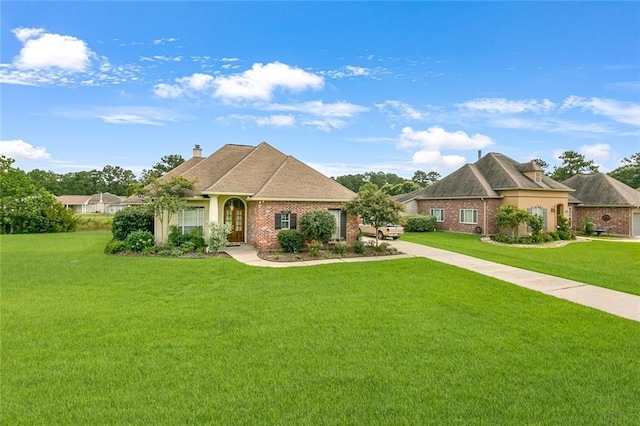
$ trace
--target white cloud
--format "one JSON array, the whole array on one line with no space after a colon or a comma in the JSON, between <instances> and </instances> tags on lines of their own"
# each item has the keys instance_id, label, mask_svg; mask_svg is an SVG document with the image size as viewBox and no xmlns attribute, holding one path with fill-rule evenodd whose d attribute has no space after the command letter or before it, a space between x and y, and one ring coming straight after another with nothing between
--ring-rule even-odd
<instances>
[{"instance_id":1,"label":"white cloud","mask_svg":"<svg viewBox=\"0 0 640 426\"><path fill-rule=\"evenodd\" d=\"M579 152L584 155L587 160L594 160L596 163L601 164L611 159L612 157L611 148L609 144L601 144L587 145L583 145L579 148Z\"/></svg>"},{"instance_id":2,"label":"white cloud","mask_svg":"<svg viewBox=\"0 0 640 426\"><path fill-rule=\"evenodd\" d=\"M394 116L399 116L404 119L422 120L428 118L429 114L425 112L421 112L417 110L408 104L404 103L400 101L392 100L387 100L381 103L375 104L376 108L381 112Z\"/></svg>"},{"instance_id":3,"label":"white cloud","mask_svg":"<svg viewBox=\"0 0 640 426\"><path fill-rule=\"evenodd\" d=\"M162 123L139 115L131 114L112 114L108 115L97 115L105 122L111 124L138 124L160 126L164 124Z\"/></svg>"},{"instance_id":4,"label":"white cloud","mask_svg":"<svg viewBox=\"0 0 640 426\"><path fill-rule=\"evenodd\" d=\"M540 100L532 99L514 101L503 98L480 98L462 103L454 104L457 108L480 112L509 114L531 112L547 112L556 108L556 104L547 99Z\"/></svg>"},{"instance_id":5,"label":"white cloud","mask_svg":"<svg viewBox=\"0 0 640 426\"><path fill-rule=\"evenodd\" d=\"M256 119L256 123L261 126L286 127L295 126L295 117L288 115L272 115L267 117L259 117Z\"/></svg>"},{"instance_id":6,"label":"white cloud","mask_svg":"<svg viewBox=\"0 0 640 426\"><path fill-rule=\"evenodd\" d=\"M177 41L177 39L172 37L168 38L164 38L151 40L154 45L164 44L168 42L173 42Z\"/></svg>"},{"instance_id":7,"label":"white cloud","mask_svg":"<svg viewBox=\"0 0 640 426\"><path fill-rule=\"evenodd\" d=\"M444 129L438 126L433 126L424 131L415 130L410 127L403 128L399 139L399 146L402 148L418 148L425 151L437 151L443 148L462 150L480 149L494 144L490 137L477 133L471 136L462 131L448 132Z\"/></svg>"},{"instance_id":8,"label":"white cloud","mask_svg":"<svg viewBox=\"0 0 640 426\"><path fill-rule=\"evenodd\" d=\"M160 83L155 85L153 89L153 93L157 96L163 98L176 98L182 95L183 89L177 86L164 83Z\"/></svg>"},{"instance_id":9,"label":"white cloud","mask_svg":"<svg viewBox=\"0 0 640 426\"><path fill-rule=\"evenodd\" d=\"M234 62L239 61L239 58L232 57L228 58L227 57L223 57L223 58L219 59L224 62Z\"/></svg>"},{"instance_id":10,"label":"white cloud","mask_svg":"<svg viewBox=\"0 0 640 426\"><path fill-rule=\"evenodd\" d=\"M267 100L271 99L275 90L284 89L295 91L300 91L308 89L321 89L324 84L324 78L295 67L278 62L274 62L264 65L256 62L250 69L240 74L216 77L214 81L215 89L214 96L229 100L244 100L248 99Z\"/></svg>"},{"instance_id":11,"label":"white cloud","mask_svg":"<svg viewBox=\"0 0 640 426\"><path fill-rule=\"evenodd\" d=\"M634 103L594 97L589 99L577 96L570 96L563 102L562 109L582 108L592 112L594 114L606 116L615 121L622 123L640 126L640 104Z\"/></svg>"},{"instance_id":12,"label":"white cloud","mask_svg":"<svg viewBox=\"0 0 640 426\"><path fill-rule=\"evenodd\" d=\"M309 101L309 102L294 104L272 104L264 108L267 110L305 113L323 117L352 117L357 114L367 111L368 108L346 102L325 103L321 101Z\"/></svg>"},{"instance_id":13,"label":"white cloud","mask_svg":"<svg viewBox=\"0 0 640 426\"><path fill-rule=\"evenodd\" d=\"M19 28L13 31L16 37L24 44L18 56L14 61L14 67L23 70L57 68L68 71L81 72L86 70L90 64L91 58L95 56L84 41L72 36L49 33L42 29L24 28Z\"/></svg>"},{"instance_id":14,"label":"white cloud","mask_svg":"<svg viewBox=\"0 0 640 426\"><path fill-rule=\"evenodd\" d=\"M7 141L0 141L0 153L15 160L47 160L51 158L49 153L47 153L45 148L40 147L36 147L22 140L11 140Z\"/></svg>"},{"instance_id":15,"label":"white cloud","mask_svg":"<svg viewBox=\"0 0 640 426\"><path fill-rule=\"evenodd\" d=\"M454 155L442 155L439 151L433 150L421 150L414 153L412 158L414 163L424 165L428 165L430 168L439 170L444 169L456 169L463 165L466 161L465 157Z\"/></svg>"},{"instance_id":16,"label":"white cloud","mask_svg":"<svg viewBox=\"0 0 640 426\"><path fill-rule=\"evenodd\" d=\"M24 43L27 39L36 38L46 32L43 28L25 28L21 27L12 30L12 32L16 37L20 41Z\"/></svg>"},{"instance_id":17,"label":"white cloud","mask_svg":"<svg viewBox=\"0 0 640 426\"><path fill-rule=\"evenodd\" d=\"M181 62L183 58L180 56L170 57L163 55L156 55L152 56L144 56L140 57L140 61L147 62Z\"/></svg>"},{"instance_id":18,"label":"white cloud","mask_svg":"<svg viewBox=\"0 0 640 426\"><path fill-rule=\"evenodd\" d=\"M343 120L331 118L327 118L325 119L321 119L307 120L302 122L303 125L314 127L322 131L326 132L330 132L334 129L341 129L346 127L346 122Z\"/></svg>"},{"instance_id":19,"label":"white cloud","mask_svg":"<svg viewBox=\"0 0 640 426\"><path fill-rule=\"evenodd\" d=\"M176 79L177 82L181 84L186 88L191 89L198 91L203 91L210 87L212 82L215 78L210 75L201 73L195 73L188 77L184 77Z\"/></svg>"}]
</instances>

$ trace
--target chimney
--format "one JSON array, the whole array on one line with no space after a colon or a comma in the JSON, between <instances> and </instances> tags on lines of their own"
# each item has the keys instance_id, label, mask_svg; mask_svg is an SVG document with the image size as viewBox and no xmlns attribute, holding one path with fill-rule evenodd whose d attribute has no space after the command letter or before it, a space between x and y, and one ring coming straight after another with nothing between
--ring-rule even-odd
<instances>
[{"instance_id":1,"label":"chimney","mask_svg":"<svg viewBox=\"0 0 640 426\"><path fill-rule=\"evenodd\" d=\"M193 157L199 158L202 157L202 150L200 146L201 145L196 144L193 149Z\"/></svg>"},{"instance_id":2,"label":"chimney","mask_svg":"<svg viewBox=\"0 0 640 426\"><path fill-rule=\"evenodd\" d=\"M482 151L480 150L478 150L478 160L480 160L482 156Z\"/></svg>"}]
</instances>

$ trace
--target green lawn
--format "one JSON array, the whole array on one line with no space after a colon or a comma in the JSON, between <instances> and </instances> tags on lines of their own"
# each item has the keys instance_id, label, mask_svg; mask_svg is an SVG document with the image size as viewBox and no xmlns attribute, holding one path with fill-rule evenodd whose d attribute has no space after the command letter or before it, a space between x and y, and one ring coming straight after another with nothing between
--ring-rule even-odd
<instances>
[{"instance_id":1,"label":"green lawn","mask_svg":"<svg viewBox=\"0 0 640 426\"><path fill-rule=\"evenodd\" d=\"M640 324L426 259L408 259L281 269L248 267L228 258L192 259L105 256L101 252L111 235L106 231L65 234L0 236L2 339L0 421L4 424L545 424L637 424L640 395Z\"/></svg>"},{"instance_id":2,"label":"green lawn","mask_svg":"<svg viewBox=\"0 0 640 426\"><path fill-rule=\"evenodd\" d=\"M640 295L640 243L631 243L607 241L573 242L563 247L551 248L527 248L489 244L481 241L477 235L446 232L430 232L428 233L407 233L401 238L405 241L412 242L452 251L504 264L544 273L633 294Z\"/></svg>"}]
</instances>

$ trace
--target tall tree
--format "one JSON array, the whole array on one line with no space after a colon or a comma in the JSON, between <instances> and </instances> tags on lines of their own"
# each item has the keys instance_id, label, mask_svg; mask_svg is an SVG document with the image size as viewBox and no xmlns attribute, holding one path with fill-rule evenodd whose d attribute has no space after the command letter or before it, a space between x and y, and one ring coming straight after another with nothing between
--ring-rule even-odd
<instances>
[{"instance_id":1,"label":"tall tree","mask_svg":"<svg viewBox=\"0 0 640 426\"><path fill-rule=\"evenodd\" d=\"M32 233L65 232L74 230L77 224L77 219L73 213L66 209L56 199L52 194L36 183L23 171L13 167L14 159L0 155L0 233Z\"/></svg>"},{"instance_id":2,"label":"tall tree","mask_svg":"<svg viewBox=\"0 0 640 426\"><path fill-rule=\"evenodd\" d=\"M622 165L609 173L609 175L633 188L640 189L640 151L622 160Z\"/></svg>"},{"instance_id":3,"label":"tall tree","mask_svg":"<svg viewBox=\"0 0 640 426\"><path fill-rule=\"evenodd\" d=\"M193 189L195 183L180 176L175 176L166 180L157 179L153 181L146 187L140 190L139 194L145 203L153 213L160 223L160 231L161 241L164 241L165 235L164 223L169 224L173 215L186 207L186 202L183 198L187 191Z\"/></svg>"},{"instance_id":4,"label":"tall tree","mask_svg":"<svg viewBox=\"0 0 640 426\"><path fill-rule=\"evenodd\" d=\"M399 212L403 211L403 206L394 200L387 194L373 184L369 183L362 187L357 197L349 201L345 205L345 209L350 213L362 219L376 228L376 246L378 243L378 231L380 227L388 223L397 223L399 220Z\"/></svg>"},{"instance_id":5,"label":"tall tree","mask_svg":"<svg viewBox=\"0 0 640 426\"><path fill-rule=\"evenodd\" d=\"M380 189L391 196L402 194L405 194L421 188L417 183L412 180L404 180L403 182L395 184L386 184Z\"/></svg>"},{"instance_id":6,"label":"tall tree","mask_svg":"<svg viewBox=\"0 0 640 426\"><path fill-rule=\"evenodd\" d=\"M175 154L171 154L162 157L160 161L153 165L152 169L143 169L141 183L143 187L150 183L155 179L157 179L163 176L170 171L181 164L185 162L185 160L181 155Z\"/></svg>"},{"instance_id":7,"label":"tall tree","mask_svg":"<svg viewBox=\"0 0 640 426\"><path fill-rule=\"evenodd\" d=\"M554 167L553 171L550 175L551 178L559 182L561 182L571 177L580 173L598 172L599 168L595 165L593 160L585 160L584 154L580 154L574 151L564 151L559 157L562 161L562 165Z\"/></svg>"},{"instance_id":8,"label":"tall tree","mask_svg":"<svg viewBox=\"0 0 640 426\"><path fill-rule=\"evenodd\" d=\"M441 178L440 174L434 171L427 173L421 170L417 170L414 174L412 180L417 183L421 187L426 187L431 185L437 181Z\"/></svg>"},{"instance_id":9,"label":"tall tree","mask_svg":"<svg viewBox=\"0 0 640 426\"><path fill-rule=\"evenodd\" d=\"M129 187L133 184L137 182L135 175L131 170L125 169L119 166L106 165L100 173L100 179L99 192L108 192L117 195L126 195Z\"/></svg>"},{"instance_id":10,"label":"tall tree","mask_svg":"<svg viewBox=\"0 0 640 426\"><path fill-rule=\"evenodd\" d=\"M47 171L39 169L33 169L27 173L33 182L40 185L49 192L55 195L65 195L60 192L60 185L61 175L58 174L52 171Z\"/></svg>"}]
</instances>

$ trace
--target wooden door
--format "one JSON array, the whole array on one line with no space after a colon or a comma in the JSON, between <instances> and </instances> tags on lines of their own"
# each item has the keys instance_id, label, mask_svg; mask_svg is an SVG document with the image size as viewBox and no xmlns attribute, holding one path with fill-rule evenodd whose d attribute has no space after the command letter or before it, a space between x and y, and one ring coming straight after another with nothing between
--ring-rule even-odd
<instances>
[{"instance_id":1,"label":"wooden door","mask_svg":"<svg viewBox=\"0 0 640 426\"><path fill-rule=\"evenodd\" d=\"M225 219L225 223L231 224L231 231L228 237L229 242L244 242L244 209L236 207L225 205L224 215Z\"/></svg>"}]
</instances>

